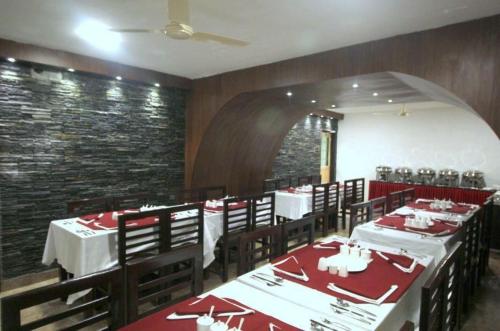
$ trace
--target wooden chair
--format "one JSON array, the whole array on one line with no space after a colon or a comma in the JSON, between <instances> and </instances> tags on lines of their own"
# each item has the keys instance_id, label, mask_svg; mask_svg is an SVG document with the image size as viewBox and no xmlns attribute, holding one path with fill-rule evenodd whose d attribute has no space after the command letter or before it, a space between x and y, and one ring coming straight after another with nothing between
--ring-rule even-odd
<instances>
[{"instance_id":1,"label":"wooden chair","mask_svg":"<svg viewBox=\"0 0 500 331\"><path fill-rule=\"evenodd\" d=\"M121 277L121 268L114 268L109 270L92 274L20 293L2 299L2 329L8 331L32 330L52 325L52 329L78 330L85 327L100 328L106 326L111 330L117 330L122 324L122 317L120 309ZM21 310L39 305L61 297L66 297L71 294L98 287L106 290L103 295L91 301L76 303L64 310L37 319L25 324L21 324ZM72 320L64 320L70 316Z\"/></svg>"},{"instance_id":2,"label":"wooden chair","mask_svg":"<svg viewBox=\"0 0 500 331\"><path fill-rule=\"evenodd\" d=\"M126 263L127 283L127 317L129 323L176 303L186 299L200 294L203 290L203 245L192 245L177 249L155 256Z\"/></svg>"},{"instance_id":3,"label":"wooden chair","mask_svg":"<svg viewBox=\"0 0 500 331\"><path fill-rule=\"evenodd\" d=\"M73 216L80 216L88 214L97 214L103 212L107 212L112 210L112 199L108 197L99 197L101 198L96 198L77 200L71 201L67 203L67 211L68 215Z\"/></svg>"},{"instance_id":4,"label":"wooden chair","mask_svg":"<svg viewBox=\"0 0 500 331\"><path fill-rule=\"evenodd\" d=\"M251 230L251 225L252 219L251 215L252 203L252 199L247 197L237 198L238 197L224 200L223 225L223 233L217 244L219 247L219 261L221 265L221 277L223 282L228 281L228 268L230 256L230 248L238 248L238 242L242 234Z\"/></svg>"},{"instance_id":5,"label":"wooden chair","mask_svg":"<svg viewBox=\"0 0 500 331\"><path fill-rule=\"evenodd\" d=\"M288 177L283 177L278 179L278 188L276 189L285 189L291 187L292 187L292 177L290 176Z\"/></svg>"},{"instance_id":6,"label":"wooden chair","mask_svg":"<svg viewBox=\"0 0 500 331\"><path fill-rule=\"evenodd\" d=\"M213 186L211 187L206 187L202 189L202 197L204 201L208 200L212 200L215 199L215 200L224 198L225 197L227 193L226 186Z\"/></svg>"},{"instance_id":7,"label":"wooden chair","mask_svg":"<svg viewBox=\"0 0 500 331\"><path fill-rule=\"evenodd\" d=\"M461 274L463 259L463 245L461 241L454 245L446 256L439 264L422 288L419 330L423 331L438 330L458 330L461 323L461 317L462 281Z\"/></svg>"},{"instance_id":8,"label":"wooden chair","mask_svg":"<svg viewBox=\"0 0 500 331\"><path fill-rule=\"evenodd\" d=\"M118 210L130 208L138 208L147 204L151 204L154 198L154 195L150 193L139 193L135 194L127 195L116 197L112 197L112 206L113 210Z\"/></svg>"},{"instance_id":9,"label":"wooden chair","mask_svg":"<svg viewBox=\"0 0 500 331\"><path fill-rule=\"evenodd\" d=\"M383 196L370 200L372 211L372 219L377 219L385 215L386 214L387 200L385 196Z\"/></svg>"},{"instance_id":10,"label":"wooden chair","mask_svg":"<svg viewBox=\"0 0 500 331\"><path fill-rule=\"evenodd\" d=\"M471 216L461 229L464 242L464 254L463 279L463 307L464 313L468 313L477 284L479 269L479 260L480 222L478 212Z\"/></svg>"},{"instance_id":11,"label":"wooden chair","mask_svg":"<svg viewBox=\"0 0 500 331\"><path fill-rule=\"evenodd\" d=\"M389 213L399 208L404 206L404 204L403 191L397 191L395 192L391 192L387 197L387 213Z\"/></svg>"},{"instance_id":12,"label":"wooden chair","mask_svg":"<svg viewBox=\"0 0 500 331\"><path fill-rule=\"evenodd\" d=\"M267 227L258 229L241 235L239 243L239 254L237 274L241 275L254 269L259 262L270 261L281 255L282 243L282 231L280 226L274 226L272 227Z\"/></svg>"},{"instance_id":13,"label":"wooden chair","mask_svg":"<svg viewBox=\"0 0 500 331\"><path fill-rule=\"evenodd\" d=\"M349 214L351 205L356 203L363 202L364 200L365 182L365 178L355 178L357 179L344 180L344 194L342 208L342 228L344 229L346 228L347 216Z\"/></svg>"},{"instance_id":14,"label":"wooden chair","mask_svg":"<svg viewBox=\"0 0 500 331\"><path fill-rule=\"evenodd\" d=\"M357 225L362 224L368 222L372 220L372 205L370 201L358 203L351 205L350 217L349 236L351 236L353 230Z\"/></svg>"},{"instance_id":15,"label":"wooden chair","mask_svg":"<svg viewBox=\"0 0 500 331\"><path fill-rule=\"evenodd\" d=\"M321 176L319 175L312 175L311 178L311 183L312 185L321 184Z\"/></svg>"},{"instance_id":16,"label":"wooden chair","mask_svg":"<svg viewBox=\"0 0 500 331\"><path fill-rule=\"evenodd\" d=\"M483 206L482 211L480 224L481 226L480 247L479 250L479 273L478 282L480 283L482 278L486 273L488 266L490 252L491 238L493 218L493 198L491 195L487 200Z\"/></svg>"},{"instance_id":17,"label":"wooden chair","mask_svg":"<svg viewBox=\"0 0 500 331\"><path fill-rule=\"evenodd\" d=\"M312 176L299 176L297 181L297 185L300 186L312 184Z\"/></svg>"},{"instance_id":18,"label":"wooden chair","mask_svg":"<svg viewBox=\"0 0 500 331\"><path fill-rule=\"evenodd\" d=\"M407 205L407 204L416 200L416 193L415 188L409 188L401 191L403 196L402 198L403 202L403 205Z\"/></svg>"},{"instance_id":19,"label":"wooden chair","mask_svg":"<svg viewBox=\"0 0 500 331\"><path fill-rule=\"evenodd\" d=\"M339 186L339 182L330 183L324 184L327 191L326 199L325 204L325 209L326 227L323 227L323 235L324 237L328 235L328 230L332 228L336 231L338 231L338 216L340 204L341 202Z\"/></svg>"},{"instance_id":20,"label":"wooden chair","mask_svg":"<svg viewBox=\"0 0 500 331\"><path fill-rule=\"evenodd\" d=\"M267 193L250 197L246 197L251 200L252 205L251 216L251 229L254 230L261 227L268 226L275 226L275 193L273 192L271 193Z\"/></svg>"},{"instance_id":21,"label":"wooden chair","mask_svg":"<svg viewBox=\"0 0 500 331\"><path fill-rule=\"evenodd\" d=\"M303 215L303 217L310 216L314 216L316 221L316 225L321 227L323 233L327 233L328 229L328 222L326 214L326 208L327 200L328 188L327 184L321 184L317 185L313 185L312 210L308 213Z\"/></svg>"},{"instance_id":22,"label":"wooden chair","mask_svg":"<svg viewBox=\"0 0 500 331\"><path fill-rule=\"evenodd\" d=\"M285 223L281 225L282 229L282 243L283 241L282 253L285 254L290 250L300 247L300 246L313 243L315 238L315 216L308 216L301 219L295 220Z\"/></svg>"},{"instance_id":23,"label":"wooden chair","mask_svg":"<svg viewBox=\"0 0 500 331\"><path fill-rule=\"evenodd\" d=\"M195 204L191 204L166 208L167 217L164 219L168 220L164 226L159 226L167 233L164 237L164 241L161 252L166 251L186 245L195 244L202 245L203 248L204 214L203 203L197 203Z\"/></svg>"},{"instance_id":24,"label":"wooden chair","mask_svg":"<svg viewBox=\"0 0 500 331\"><path fill-rule=\"evenodd\" d=\"M278 190L279 184L279 179L265 179L263 182L263 192L269 192Z\"/></svg>"}]
</instances>

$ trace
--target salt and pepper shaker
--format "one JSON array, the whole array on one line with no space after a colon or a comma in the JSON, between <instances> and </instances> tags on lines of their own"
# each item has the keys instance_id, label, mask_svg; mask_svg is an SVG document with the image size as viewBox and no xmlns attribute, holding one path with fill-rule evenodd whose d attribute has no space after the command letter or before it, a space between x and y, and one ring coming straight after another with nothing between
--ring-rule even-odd
<instances>
[{"instance_id":1,"label":"salt and pepper shaker","mask_svg":"<svg viewBox=\"0 0 500 331\"><path fill-rule=\"evenodd\" d=\"M344 256L348 256L349 255L350 249L349 245L345 244L344 244L340 246L340 254Z\"/></svg>"},{"instance_id":2,"label":"salt and pepper shaker","mask_svg":"<svg viewBox=\"0 0 500 331\"><path fill-rule=\"evenodd\" d=\"M318 261L318 270L321 271L327 271L328 269L328 262L326 258L324 257L320 257Z\"/></svg>"},{"instance_id":3,"label":"salt and pepper shaker","mask_svg":"<svg viewBox=\"0 0 500 331\"><path fill-rule=\"evenodd\" d=\"M350 248L350 256L355 258L359 258L360 256L360 248L359 246L355 246L355 247Z\"/></svg>"},{"instance_id":4,"label":"salt and pepper shaker","mask_svg":"<svg viewBox=\"0 0 500 331\"><path fill-rule=\"evenodd\" d=\"M361 250L361 258L366 261L372 260L371 259L371 251L368 249L366 248Z\"/></svg>"},{"instance_id":5,"label":"salt and pepper shaker","mask_svg":"<svg viewBox=\"0 0 500 331\"><path fill-rule=\"evenodd\" d=\"M336 275L338 272L338 266L334 265L330 265L328 269L330 274L332 275Z\"/></svg>"},{"instance_id":6,"label":"salt and pepper shaker","mask_svg":"<svg viewBox=\"0 0 500 331\"><path fill-rule=\"evenodd\" d=\"M118 212L114 211L113 213L112 211L112 220L117 221L118 221Z\"/></svg>"},{"instance_id":7,"label":"salt and pepper shaker","mask_svg":"<svg viewBox=\"0 0 500 331\"><path fill-rule=\"evenodd\" d=\"M348 277L348 272L347 265L344 264L339 267L338 276L341 277L345 278Z\"/></svg>"}]
</instances>

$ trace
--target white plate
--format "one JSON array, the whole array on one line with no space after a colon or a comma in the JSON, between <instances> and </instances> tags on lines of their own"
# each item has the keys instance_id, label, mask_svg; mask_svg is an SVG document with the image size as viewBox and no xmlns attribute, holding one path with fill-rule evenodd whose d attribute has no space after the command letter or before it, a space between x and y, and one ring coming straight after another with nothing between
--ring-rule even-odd
<instances>
[{"instance_id":1,"label":"white plate","mask_svg":"<svg viewBox=\"0 0 500 331\"><path fill-rule=\"evenodd\" d=\"M414 213L414 211L409 209L402 209L398 210L390 214L396 215L395 214L403 216L413 215Z\"/></svg>"},{"instance_id":2,"label":"white plate","mask_svg":"<svg viewBox=\"0 0 500 331\"><path fill-rule=\"evenodd\" d=\"M343 265L347 265L347 268L349 272L359 272L364 271L366 268L367 270L368 262L360 258L355 258L338 254L328 258L328 264L331 265L336 265L338 266Z\"/></svg>"}]
</instances>

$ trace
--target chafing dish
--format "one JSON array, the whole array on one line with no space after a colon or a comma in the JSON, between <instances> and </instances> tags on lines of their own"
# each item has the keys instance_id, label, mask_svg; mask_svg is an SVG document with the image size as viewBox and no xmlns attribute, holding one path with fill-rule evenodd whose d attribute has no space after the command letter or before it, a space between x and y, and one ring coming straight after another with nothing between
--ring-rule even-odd
<instances>
[{"instance_id":1,"label":"chafing dish","mask_svg":"<svg viewBox=\"0 0 500 331\"><path fill-rule=\"evenodd\" d=\"M412 169L411 169L407 167L400 167L395 169L395 182L406 183L411 183L413 182L412 173Z\"/></svg>"},{"instance_id":2,"label":"chafing dish","mask_svg":"<svg viewBox=\"0 0 500 331\"><path fill-rule=\"evenodd\" d=\"M461 186L466 187L478 188L482 188L486 186L484 178L484 173L480 171L476 170L467 170L462 173L462 175Z\"/></svg>"},{"instance_id":3,"label":"chafing dish","mask_svg":"<svg viewBox=\"0 0 500 331\"><path fill-rule=\"evenodd\" d=\"M436 172L431 168L427 168L423 167L425 168L420 168L417 170L416 181L418 183L427 185L431 185L434 183Z\"/></svg>"},{"instance_id":4,"label":"chafing dish","mask_svg":"<svg viewBox=\"0 0 500 331\"><path fill-rule=\"evenodd\" d=\"M376 179L380 181L389 181L389 178L392 172L392 168L388 166L384 166L383 165L376 167Z\"/></svg>"},{"instance_id":5,"label":"chafing dish","mask_svg":"<svg viewBox=\"0 0 500 331\"><path fill-rule=\"evenodd\" d=\"M438 179L437 180L437 184L440 185L452 187L457 187L459 184L459 172L453 169L443 169L439 171Z\"/></svg>"}]
</instances>

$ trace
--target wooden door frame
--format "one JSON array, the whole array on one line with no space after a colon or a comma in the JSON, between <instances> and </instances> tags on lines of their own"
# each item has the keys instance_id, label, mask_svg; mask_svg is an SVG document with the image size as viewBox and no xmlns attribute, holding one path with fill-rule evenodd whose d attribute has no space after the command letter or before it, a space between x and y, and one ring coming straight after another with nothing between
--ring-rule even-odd
<instances>
[{"instance_id":1,"label":"wooden door frame","mask_svg":"<svg viewBox=\"0 0 500 331\"><path fill-rule=\"evenodd\" d=\"M330 182L334 182L336 181L337 149L337 134L336 130L321 130L322 133L328 133L330 136L330 149L329 153L330 157L329 163L330 169Z\"/></svg>"}]
</instances>

